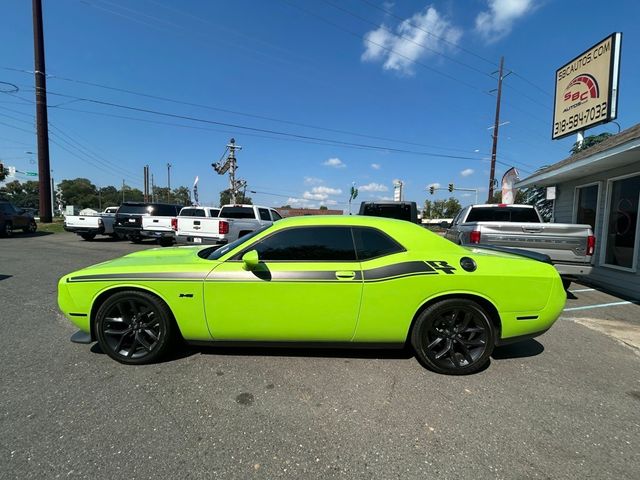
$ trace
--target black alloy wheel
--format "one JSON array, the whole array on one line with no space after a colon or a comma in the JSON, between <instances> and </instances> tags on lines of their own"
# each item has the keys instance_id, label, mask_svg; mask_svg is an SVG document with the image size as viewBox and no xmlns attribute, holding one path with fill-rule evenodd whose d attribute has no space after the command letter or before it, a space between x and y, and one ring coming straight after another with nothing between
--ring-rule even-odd
<instances>
[{"instance_id":1,"label":"black alloy wheel","mask_svg":"<svg viewBox=\"0 0 640 480\"><path fill-rule=\"evenodd\" d=\"M495 345L495 329L485 310L478 304L472 300L462 299L447 299L432 305L422 312L416 321L412 332L411 341L417 357L430 369L439 373L454 375L460 375L473 373L479 370L487 363Z\"/></svg>"},{"instance_id":2,"label":"black alloy wheel","mask_svg":"<svg viewBox=\"0 0 640 480\"><path fill-rule=\"evenodd\" d=\"M84 233L80 235L85 241L90 241L94 239L96 235L95 233Z\"/></svg>"},{"instance_id":3,"label":"black alloy wheel","mask_svg":"<svg viewBox=\"0 0 640 480\"><path fill-rule=\"evenodd\" d=\"M116 361L126 364L141 364L150 363L159 359L164 355L170 346L174 333L174 321L166 304L153 295L137 291L124 291L115 294L110 297L101 305L96 316L96 333L99 345L104 352Z\"/></svg>"},{"instance_id":4,"label":"black alloy wheel","mask_svg":"<svg viewBox=\"0 0 640 480\"><path fill-rule=\"evenodd\" d=\"M29 224L25 231L26 232L31 233L35 233L37 230L37 224L34 219L30 220Z\"/></svg>"},{"instance_id":5,"label":"black alloy wheel","mask_svg":"<svg viewBox=\"0 0 640 480\"><path fill-rule=\"evenodd\" d=\"M5 222L1 232L0 231L0 236L9 237L12 235L12 226L10 222Z\"/></svg>"}]
</instances>

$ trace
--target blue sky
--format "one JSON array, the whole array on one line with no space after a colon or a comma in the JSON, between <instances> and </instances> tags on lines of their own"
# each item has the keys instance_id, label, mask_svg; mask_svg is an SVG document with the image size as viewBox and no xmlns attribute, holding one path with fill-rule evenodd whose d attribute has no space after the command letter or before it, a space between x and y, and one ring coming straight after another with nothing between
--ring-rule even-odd
<instances>
[{"instance_id":1,"label":"blue sky","mask_svg":"<svg viewBox=\"0 0 640 480\"><path fill-rule=\"evenodd\" d=\"M480 201L486 198L495 102L493 73L502 54L509 74L504 85L499 144L497 177L515 165L523 178L539 167L565 158L575 139L550 140L554 70L612 32L623 32L618 124L625 130L639 121L640 97L638 56L640 5L637 1L509 0L406 1L352 0L128 0L43 0L51 132L51 163L55 179L85 177L102 186L126 184L141 188L143 165L149 164L157 184L167 185L167 162L173 164L171 186L190 185L198 174L201 202L215 204L228 179L215 173L209 164L219 159L231 135L240 146L238 177L247 180L254 202L269 205L327 206L345 209L352 181L361 189L358 200L392 198L394 178L405 182L405 199L419 201L449 197L445 190L431 197L425 189L431 183L479 189ZM33 58L31 1L7 0L0 18L0 81L18 85L19 92L0 94L0 158L21 170L36 170L35 153L33 74ZM589 129L588 134L618 131L616 124ZM472 193L455 192L463 204L473 201Z\"/></svg>"}]
</instances>

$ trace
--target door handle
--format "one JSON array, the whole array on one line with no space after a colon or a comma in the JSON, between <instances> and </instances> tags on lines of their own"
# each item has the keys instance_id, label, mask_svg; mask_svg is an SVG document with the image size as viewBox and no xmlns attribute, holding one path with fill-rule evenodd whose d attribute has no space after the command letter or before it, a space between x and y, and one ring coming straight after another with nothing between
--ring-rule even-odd
<instances>
[{"instance_id":1,"label":"door handle","mask_svg":"<svg viewBox=\"0 0 640 480\"><path fill-rule=\"evenodd\" d=\"M355 278L355 272L353 271L336 271L335 275L338 280L351 280Z\"/></svg>"}]
</instances>

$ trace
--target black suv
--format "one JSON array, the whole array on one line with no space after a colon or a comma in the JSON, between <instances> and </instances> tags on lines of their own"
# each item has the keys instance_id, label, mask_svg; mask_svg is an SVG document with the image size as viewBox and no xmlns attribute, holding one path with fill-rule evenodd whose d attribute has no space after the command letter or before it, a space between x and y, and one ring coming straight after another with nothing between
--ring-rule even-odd
<instances>
[{"instance_id":1,"label":"black suv","mask_svg":"<svg viewBox=\"0 0 640 480\"><path fill-rule=\"evenodd\" d=\"M142 216L159 216L176 217L183 206L169 204L134 202L123 202L117 212L115 218L114 231L121 236L126 237L137 243L143 240L141 233L142 227Z\"/></svg>"},{"instance_id":2,"label":"black suv","mask_svg":"<svg viewBox=\"0 0 640 480\"><path fill-rule=\"evenodd\" d=\"M361 202L359 215L384 217L387 218L392 218L409 221L413 223L419 223L418 216L417 206L416 202L402 201L376 201L366 202Z\"/></svg>"},{"instance_id":3,"label":"black suv","mask_svg":"<svg viewBox=\"0 0 640 480\"><path fill-rule=\"evenodd\" d=\"M8 236L12 235L13 231L20 229L24 232L34 233L37 229L37 225L33 216L32 213L16 207L9 202L5 201L0 201L0 236Z\"/></svg>"}]
</instances>

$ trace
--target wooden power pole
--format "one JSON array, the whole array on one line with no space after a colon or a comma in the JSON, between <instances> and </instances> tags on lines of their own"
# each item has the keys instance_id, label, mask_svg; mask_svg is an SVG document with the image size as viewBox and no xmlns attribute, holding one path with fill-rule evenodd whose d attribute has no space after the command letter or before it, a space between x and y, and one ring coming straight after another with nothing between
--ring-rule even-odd
<instances>
[{"instance_id":1,"label":"wooden power pole","mask_svg":"<svg viewBox=\"0 0 640 480\"><path fill-rule=\"evenodd\" d=\"M500 60L498 75L498 82L497 95L495 119L492 138L493 137L491 161L489 186L487 203L491 203L494 194L495 174L496 159L497 155L498 135L499 131L501 95L503 75L504 57L502 56Z\"/></svg>"}]
</instances>

